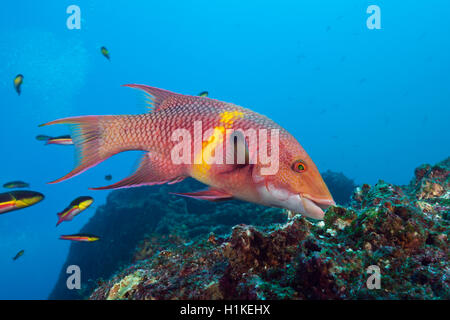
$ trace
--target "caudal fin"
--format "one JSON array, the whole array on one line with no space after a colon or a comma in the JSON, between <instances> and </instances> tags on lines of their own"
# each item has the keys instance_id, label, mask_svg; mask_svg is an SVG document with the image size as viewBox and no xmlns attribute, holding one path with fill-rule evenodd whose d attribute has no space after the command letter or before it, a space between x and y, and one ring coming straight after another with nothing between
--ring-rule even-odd
<instances>
[{"instance_id":1,"label":"caudal fin","mask_svg":"<svg viewBox=\"0 0 450 320\"><path fill-rule=\"evenodd\" d=\"M39 126L44 126L56 124L69 124L72 132L72 138L76 151L76 166L72 171L63 177L49 183L51 184L60 182L76 176L105 160L119 151L104 143L104 139L106 131L115 117L113 116L82 116L80 117L73 117L61 119L49 122Z\"/></svg>"}]
</instances>

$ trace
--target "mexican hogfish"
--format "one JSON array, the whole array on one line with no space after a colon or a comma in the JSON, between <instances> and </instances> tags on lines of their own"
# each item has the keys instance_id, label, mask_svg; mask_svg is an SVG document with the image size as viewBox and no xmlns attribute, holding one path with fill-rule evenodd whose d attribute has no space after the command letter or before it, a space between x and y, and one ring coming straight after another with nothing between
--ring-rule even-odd
<instances>
[{"instance_id":1,"label":"mexican hogfish","mask_svg":"<svg viewBox=\"0 0 450 320\"><path fill-rule=\"evenodd\" d=\"M130 150L146 150L134 174L109 186L91 189L96 190L112 189L180 182L187 177L191 177L209 186L208 190L182 194L188 197L212 201L220 201L235 198L263 205L284 208L315 219L323 219L325 209L335 203L315 164L296 139L280 126L268 118L248 109L232 104L205 97L183 95L145 85L129 84L125 86L143 90L149 98L150 112L138 115L114 115L70 117L49 122L43 125L62 124L71 124L72 136L76 151L77 165L70 173L50 183L57 183L75 176L100 163L115 154ZM270 164L266 157L257 157L270 154ZM275 170L267 170L275 163Z\"/></svg>"}]
</instances>

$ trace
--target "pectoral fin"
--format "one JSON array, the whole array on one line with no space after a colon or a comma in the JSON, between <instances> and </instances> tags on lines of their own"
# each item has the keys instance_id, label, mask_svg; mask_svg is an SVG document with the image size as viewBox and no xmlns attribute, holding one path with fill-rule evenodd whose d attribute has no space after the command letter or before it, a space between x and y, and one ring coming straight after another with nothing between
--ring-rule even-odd
<instances>
[{"instance_id":1,"label":"pectoral fin","mask_svg":"<svg viewBox=\"0 0 450 320\"><path fill-rule=\"evenodd\" d=\"M234 197L230 194L218 189L211 188L206 190L189 193L170 193L172 194L187 197L196 199L201 200L205 200L215 202L231 200Z\"/></svg>"},{"instance_id":2,"label":"pectoral fin","mask_svg":"<svg viewBox=\"0 0 450 320\"><path fill-rule=\"evenodd\" d=\"M147 186L165 184L165 183L172 184L182 181L185 177L183 168L180 166L170 166L170 160L164 158L156 154L145 153L143 156L139 164L132 175L118 182L108 186L95 188L89 188L92 190L101 190L137 187L147 185Z\"/></svg>"}]
</instances>

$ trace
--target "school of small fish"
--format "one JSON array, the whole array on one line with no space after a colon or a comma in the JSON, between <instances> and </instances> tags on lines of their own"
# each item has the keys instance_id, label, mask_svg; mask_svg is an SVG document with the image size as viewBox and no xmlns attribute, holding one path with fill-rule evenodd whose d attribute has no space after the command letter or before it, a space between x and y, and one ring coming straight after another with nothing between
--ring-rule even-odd
<instances>
[{"instance_id":1,"label":"school of small fish","mask_svg":"<svg viewBox=\"0 0 450 320\"><path fill-rule=\"evenodd\" d=\"M44 200L45 196L39 192L24 190L14 190L8 192L0 193L0 214L2 214L30 207ZM70 221L76 216L88 208L94 201L93 197L85 196L81 196L72 201L64 210L57 214L58 220L56 226L65 221ZM46 135L37 135L36 140L45 142L45 145L74 145L71 135L63 135L54 137ZM99 240L101 238L95 235L74 234L72 235L62 235L59 239L86 242L91 242ZM3 186L6 189L16 189L29 188L30 184L26 182L17 180L4 183ZM18 74L14 77L13 84L15 90L20 97L22 92L22 88L24 77L22 74ZM110 54L107 48L103 46L99 49L106 59L110 60ZM25 252L22 248L13 258L14 261L21 257ZM112 175L105 175L105 180L112 180Z\"/></svg>"}]
</instances>

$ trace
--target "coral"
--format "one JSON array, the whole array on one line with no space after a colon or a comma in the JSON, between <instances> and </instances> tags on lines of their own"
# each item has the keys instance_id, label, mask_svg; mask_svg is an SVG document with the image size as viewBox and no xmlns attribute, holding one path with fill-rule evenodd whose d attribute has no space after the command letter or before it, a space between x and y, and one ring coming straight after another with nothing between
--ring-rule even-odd
<instances>
[{"instance_id":1,"label":"coral","mask_svg":"<svg viewBox=\"0 0 450 320\"><path fill-rule=\"evenodd\" d=\"M410 183L410 188L414 189L414 192L418 200L425 199L430 199L443 196L449 192L450 183L450 179L448 169L450 165L450 157L445 160L433 166L426 164L419 167L415 170L415 179Z\"/></svg>"},{"instance_id":2,"label":"coral","mask_svg":"<svg viewBox=\"0 0 450 320\"><path fill-rule=\"evenodd\" d=\"M109 291L107 298L107 300L117 300L124 299L127 295L132 297L131 293L139 285L143 278L142 276L143 272L140 270L138 270L133 273L128 275L118 282L113 285Z\"/></svg>"}]
</instances>

